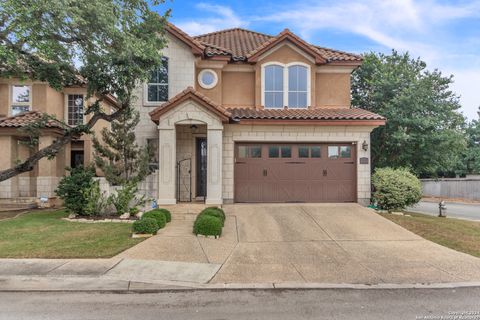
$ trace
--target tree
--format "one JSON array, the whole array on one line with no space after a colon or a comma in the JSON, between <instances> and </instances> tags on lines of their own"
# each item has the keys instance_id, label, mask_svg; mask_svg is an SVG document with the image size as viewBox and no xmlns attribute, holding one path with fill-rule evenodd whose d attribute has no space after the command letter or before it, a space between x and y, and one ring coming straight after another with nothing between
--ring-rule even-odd
<instances>
[{"instance_id":1,"label":"tree","mask_svg":"<svg viewBox=\"0 0 480 320\"><path fill-rule=\"evenodd\" d=\"M72 84L86 85L89 97L96 97L95 102L86 107L86 114L91 116L88 123L71 128L65 125L65 133L51 144L35 152L31 156L12 167L0 172L0 182L24 172L30 171L39 160L45 157L53 157L74 138L89 133L98 120L112 121L117 118L126 110L130 109L135 87L141 82L147 79L150 73L162 63L159 51L166 45L165 25L169 10L162 17L149 8L149 0L97 0L81 1L59 0L2 0L0 8L0 77L28 78L48 82L50 86L58 90ZM117 101L117 108L112 114L101 109L101 101L113 96ZM153 6L163 3L163 0L153 0ZM39 140L33 135L30 140L33 144ZM40 130L30 130L37 135Z\"/></svg>"},{"instance_id":2,"label":"tree","mask_svg":"<svg viewBox=\"0 0 480 320\"><path fill-rule=\"evenodd\" d=\"M461 163L458 170L461 174L465 174L480 173L480 107L479 108L478 115L479 119L471 121L467 126L466 130L467 148L465 152Z\"/></svg>"},{"instance_id":3,"label":"tree","mask_svg":"<svg viewBox=\"0 0 480 320\"><path fill-rule=\"evenodd\" d=\"M93 139L94 148L95 148L94 158L96 166L103 171L107 180L111 185L122 185L130 181L135 183L143 180L149 172L148 164L149 160L149 153L146 147L142 148L137 145L134 130L140 120L138 111L129 110L122 114L119 118L111 123L111 129L103 128L101 133L103 144L95 137Z\"/></svg>"},{"instance_id":4,"label":"tree","mask_svg":"<svg viewBox=\"0 0 480 320\"><path fill-rule=\"evenodd\" d=\"M463 133L465 118L457 111L460 107L459 98L449 89L454 77L444 77L439 70L430 71L426 70L426 63L419 59L412 59L408 53L400 54L393 50L390 55L378 53L369 53L365 55L363 65L354 71L352 79L352 105L383 115L388 119L386 125L375 129L372 133L371 149L372 153L372 164L376 167L407 167L420 176L435 176L443 172L450 172L454 170L466 145Z\"/></svg>"}]
</instances>

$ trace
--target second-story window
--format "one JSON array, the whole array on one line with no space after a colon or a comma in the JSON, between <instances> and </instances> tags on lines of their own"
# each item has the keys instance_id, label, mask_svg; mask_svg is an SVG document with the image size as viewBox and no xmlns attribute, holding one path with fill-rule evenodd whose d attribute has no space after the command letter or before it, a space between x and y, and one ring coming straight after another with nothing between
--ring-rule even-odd
<instances>
[{"instance_id":1,"label":"second-story window","mask_svg":"<svg viewBox=\"0 0 480 320\"><path fill-rule=\"evenodd\" d=\"M147 102L163 102L168 100L168 57L162 57L162 65L156 70L152 72L151 77L147 85Z\"/></svg>"},{"instance_id":2,"label":"second-story window","mask_svg":"<svg viewBox=\"0 0 480 320\"><path fill-rule=\"evenodd\" d=\"M83 124L84 120L84 96L81 94L69 94L67 98L67 121L68 125L74 126Z\"/></svg>"},{"instance_id":3,"label":"second-story window","mask_svg":"<svg viewBox=\"0 0 480 320\"><path fill-rule=\"evenodd\" d=\"M265 76L265 85L264 83L265 88L264 92L265 108L282 108L284 105L284 70L283 66L277 65L269 65L264 68Z\"/></svg>"},{"instance_id":4,"label":"second-story window","mask_svg":"<svg viewBox=\"0 0 480 320\"><path fill-rule=\"evenodd\" d=\"M288 106L291 108L303 108L307 107L307 101L308 91L307 82L308 76L307 67L300 65L293 65L288 68Z\"/></svg>"},{"instance_id":5,"label":"second-story window","mask_svg":"<svg viewBox=\"0 0 480 320\"><path fill-rule=\"evenodd\" d=\"M27 112L31 110L31 87L26 85L12 85L12 98L11 111L11 115L14 116L21 113Z\"/></svg>"},{"instance_id":6,"label":"second-story window","mask_svg":"<svg viewBox=\"0 0 480 320\"><path fill-rule=\"evenodd\" d=\"M263 76L263 84L262 82L263 91L262 102L265 108L282 108L286 106L290 108L304 108L308 107L310 103L309 99L310 83L310 67L300 62L290 63L286 65L276 63L270 63L262 68Z\"/></svg>"}]
</instances>

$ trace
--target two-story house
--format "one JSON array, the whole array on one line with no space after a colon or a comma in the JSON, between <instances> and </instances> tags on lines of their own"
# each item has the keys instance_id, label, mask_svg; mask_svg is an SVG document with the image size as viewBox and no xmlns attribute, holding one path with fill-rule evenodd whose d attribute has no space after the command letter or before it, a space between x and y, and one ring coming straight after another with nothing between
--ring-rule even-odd
<instances>
[{"instance_id":1,"label":"two-story house","mask_svg":"<svg viewBox=\"0 0 480 320\"><path fill-rule=\"evenodd\" d=\"M41 129L38 145L34 148L29 147L25 142L29 134L21 128L40 120L43 113L53 115L70 126L74 126L83 123L89 119L84 114L84 107L87 101L87 91L84 85L71 86L60 92L53 89L45 82L15 79L0 79L0 149L2 153L0 157L0 170L7 169L26 159L35 151L51 144L54 139L63 134L64 125L57 121L51 119L45 128ZM90 135L84 135L69 144L53 159L42 158L34 167L32 171L21 174L5 181L0 182L0 198L35 197L55 197L54 191L61 177L65 175L65 168L81 166L90 163L93 159L93 144ZM94 125L93 132L99 132L104 126L109 126L108 122L101 120ZM103 101L105 109L114 107L115 103L114 99L108 97Z\"/></svg>"},{"instance_id":2,"label":"two-story house","mask_svg":"<svg viewBox=\"0 0 480 320\"><path fill-rule=\"evenodd\" d=\"M357 202L368 205L370 198L370 131L386 122L384 117L358 108L351 108L350 84L352 71L363 63L361 56L309 44L287 29L275 36L237 28L191 37L170 23L167 29L168 47L163 50L163 66L153 73L149 82L138 88L137 108L141 113L141 122L137 129L137 137L141 143L156 146L158 167L158 203L165 204L202 199L208 204L239 202Z\"/></svg>"}]
</instances>

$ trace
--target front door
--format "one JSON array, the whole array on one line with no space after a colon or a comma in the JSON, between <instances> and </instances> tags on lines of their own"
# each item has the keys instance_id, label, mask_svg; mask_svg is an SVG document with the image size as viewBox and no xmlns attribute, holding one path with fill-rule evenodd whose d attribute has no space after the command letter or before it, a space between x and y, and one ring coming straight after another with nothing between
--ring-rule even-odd
<instances>
[{"instance_id":1,"label":"front door","mask_svg":"<svg viewBox=\"0 0 480 320\"><path fill-rule=\"evenodd\" d=\"M71 153L71 162L70 164L71 168L76 168L85 166L84 165L84 151L82 150L72 150Z\"/></svg>"},{"instance_id":2,"label":"front door","mask_svg":"<svg viewBox=\"0 0 480 320\"><path fill-rule=\"evenodd\" d=\"M207 176L207 141L206 137L196 138L196 197L201 197L206 198Z\"/></svg>"}]
</instances>

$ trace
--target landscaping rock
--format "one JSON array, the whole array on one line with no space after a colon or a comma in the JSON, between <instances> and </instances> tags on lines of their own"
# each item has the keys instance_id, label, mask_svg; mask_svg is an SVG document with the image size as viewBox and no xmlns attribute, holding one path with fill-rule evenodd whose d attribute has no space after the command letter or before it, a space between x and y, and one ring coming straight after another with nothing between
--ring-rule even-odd
<instances>
[{"instance_id":1,"label":"landscaping rock","mask_svg":"<svg viewBox=\"0 0 480 320\"><path fill-rule=\"evenodd\" d=\"M68 219L72 219L76 218L77 215L73 213L71 214L69 214Z\"/></svg>"},{"instance_id":2,"label":"landscaping rock","mask_svg":"<svg viewBox=\"0 0 480 320\"><path fill-rule=\"evenodd\" d=\"M144 211L139 211L135 216L139 218L140 219L141 219L144 213Z\"/></svg>"},{"instance_id":3,"label":"landscaping rock","mask_svg":"<svg viewBox=\"0 0 480 320\"><path fill-rule=\"evenodd\" d=\"M126 213L125 213L119 216L120 219L129 219L130 217L130 213L128 212Z\"/></svg>"}]
</instances>

